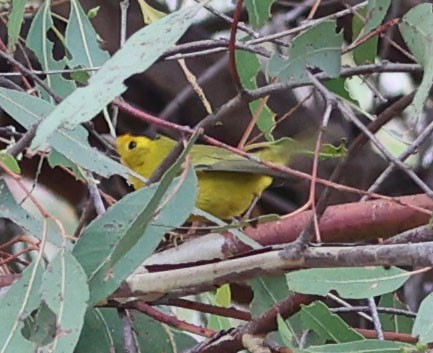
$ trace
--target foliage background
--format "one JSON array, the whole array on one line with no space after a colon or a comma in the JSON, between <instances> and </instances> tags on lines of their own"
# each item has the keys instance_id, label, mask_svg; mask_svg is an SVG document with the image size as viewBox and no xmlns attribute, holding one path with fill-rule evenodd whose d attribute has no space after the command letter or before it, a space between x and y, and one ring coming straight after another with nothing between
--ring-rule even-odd
<instances>
[{"instance_id":1,"label":"foliage background","mask_svg":"<svg viewBox=\"0 0 433 353\"><path fill-rule=\"evenodd\" d=\"M22 0L15 0L2 11L0 97L1 115L0 189L1 245L0 352L40 352L184 351L201 352L251 350L328 352L425 350L432 341L431 295L427 295L432 255L430 164L432 57L432 4L421 1L238 1L233 4L215 0L205 4L165 3L138 1L47 1L29 4ZM194 210L197 182L193 168L181 168L190 148L198 137L197 127L205 128L205 142L235 146L251 135L270 140L281 136L314 137L319 143L347 144L345 157L321 160L316 152L312 158L300 158L282 172L299 176L297 184L285 183L264 195L252 216L274 213L291 216L278 220L272 216L253 224L216 222L218 228L197 230L204 234L174 247L158 247L166 234L177 230ZM131 193L125 181L132 172L120 164L102 134L147 132L189 137L189 143L155 185Z\"/></svg>"}]
</instances>

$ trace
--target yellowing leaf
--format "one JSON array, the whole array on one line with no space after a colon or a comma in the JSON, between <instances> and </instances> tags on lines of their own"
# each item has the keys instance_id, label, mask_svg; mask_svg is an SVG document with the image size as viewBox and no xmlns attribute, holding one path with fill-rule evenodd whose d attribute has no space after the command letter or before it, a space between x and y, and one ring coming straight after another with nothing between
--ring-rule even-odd
<instances>
[{"instance_id":1,"label":"yellowing leaf","mask_svg":"<svg viewBox=\"0 0 433 353\"><path fill-rule=\"evenodd\" d=\"M143 17L145 24L150 24L160 19L166 15L165 13L158 10L157 10L151 6L144 0L137 0L139 4Z\"/></svg>"}]
</instances>

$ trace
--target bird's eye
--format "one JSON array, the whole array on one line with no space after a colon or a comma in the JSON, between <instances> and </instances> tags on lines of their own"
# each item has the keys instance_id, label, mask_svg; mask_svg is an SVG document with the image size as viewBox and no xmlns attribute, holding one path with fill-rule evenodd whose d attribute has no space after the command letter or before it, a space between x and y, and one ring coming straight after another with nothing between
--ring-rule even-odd
<instances>
[{"instance_id":1,"label":"bird's eye","mask_svg":"<svg viewBox=\"0 0 433 353\"><path fill-rule=\"evenodd\" d=\"M136 141L130 141L128 147L129 150L131 150L137 147L137 145Z\"/></svg>"}]
</instances>

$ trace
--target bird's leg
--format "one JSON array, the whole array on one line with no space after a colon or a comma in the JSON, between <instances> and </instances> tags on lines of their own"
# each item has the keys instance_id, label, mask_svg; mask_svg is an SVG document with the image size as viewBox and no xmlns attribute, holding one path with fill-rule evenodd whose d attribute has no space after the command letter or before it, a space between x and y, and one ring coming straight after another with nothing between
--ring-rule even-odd
<instances>
[{"instance_id":1,"label":"bird's leg","mask_svg":"<svg viewBox=\"0 0 433 353\"><path fill-rule=\"evenodd\" d=\"M241 221L247 221L250 217L252 212L258 201L260 197L256 195L253 200L251 204L248 209L241 218Z\"/></svg>"}]
</instances>

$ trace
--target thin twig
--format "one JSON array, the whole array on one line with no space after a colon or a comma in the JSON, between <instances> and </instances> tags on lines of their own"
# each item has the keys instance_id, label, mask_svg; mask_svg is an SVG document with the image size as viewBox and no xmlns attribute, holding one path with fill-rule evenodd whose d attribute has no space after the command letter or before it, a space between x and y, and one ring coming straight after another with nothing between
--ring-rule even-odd
<instances>
[{"instance_id":1,"label":"thin twig","mask_svg":"<svg viewBox=\"0 0 433 353\"><path fill-rule=\"evenodd\" d=\"M229 49L229 67L230 71L234 84L234 85L238 92L243 92L243 87L240 78L236 63L236 48L235 46L237 30L241 15L243 6L243 0L237 0L237 2L233 17L233 21L231 25L228 49Z\"/></svg>"},{"instance_id":2,"label":"thin twig","mask_svg":"<svg viewBox=\"0 0 433 353\"><path fill-rule=\"evenodd\" d=\"M122 47L126 41L127 29L127 13L129 8L130 2L129 0L122 0L120 3L120 13L121 19L120 24L121 22L120 31L120 47Z\"/></svg>"},{"instance_id":3,"label":"thin twig","mask_svg":"<svg viewBox=\"0 0 433 353\"><path fill-rule=\"evenodd\" d=\"M120 308L118 310L119 315L120 315L123 327L123 334L124 348L126 353L138 353L139 351L138 346L131 319L127 310Z\"/></svg>"},{"instance_id":4,"label":"thin twig","mask_svg":"<svg viewBox=\"0 0 433 353\"><path fill-rule=\"evenodd\" d=\"M373 320L373 322L375 329L377 333L378 339L383 340L384 340L384 335L377 308L374 298L368 298L368 301Z\"/></svg>"}]
</instances>

